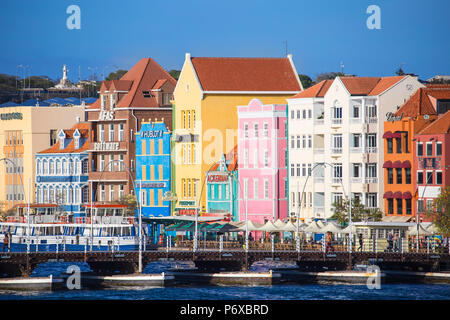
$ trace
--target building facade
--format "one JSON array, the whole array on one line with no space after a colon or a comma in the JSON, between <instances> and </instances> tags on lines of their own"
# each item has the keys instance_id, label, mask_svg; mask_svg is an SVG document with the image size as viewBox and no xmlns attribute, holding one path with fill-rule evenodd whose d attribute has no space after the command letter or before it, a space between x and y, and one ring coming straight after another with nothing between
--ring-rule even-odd
<instances>
[{"instance_id":1,"label":"building facade","mask_svg":"<svg viewBox=\"0 0 450 320\"><path fill-rule=\"evenodd\" d=\"M338 77L333 80L325 80L289 99L288 104L289 191L289 212L291 216L299 215L301 219L305 220L330 218L333 214L333 204L349 197L356 198L368 208L378 208L382 205L384 182L381 166L383 162L383 126L387 113L396 111L418 88L423 86L416 78L409 76L397 77Z\"/></svg>"},{"instance_id":2,"label":"building facade","mask_svg":"<svg viewBox=\"0 0 450 320\"><path fill-rule=\"evenodd\" d=\"M71 127L78 121L84 121L85 106L68 106L64 107L42 106L34 104L29 106L20 105L0 108L0 150L1 154L0 158L5 158L8 160L0 161L0 201L4 202L6 210L12 208L19 203L30 202L34 202L36 172L35 157L36 153L50 147L57 142L57 133L62 129ZM31 199L29 197L29 185L31 189L30 193Z\"/></svg>"},{"instance_id":3,"label":"building facade","mask_svg":"<svg viewBox=\"0 0 450 320\"><path fill-rule=\"evenodd\" d=\"M238 202L239 193L238 180L237 145L231 152L226 155L222 155L220 162L215 165L207 174L206 182L207 202L207 207L206 212L212 215L222 215L229 218L232 221L239 221Z\"/></svg>"},{"instance_id":4,"label":"building facade","mask_svg":"<svg viewBox=\"0 0 450 320\"><path fill-rule=\"evenodd\" d=\"M239 184L243 191L239 198L239 217L242 222L246 217L254 222L261 223L270 220L275 222L278 218L284 220L287 216L287 194L288 190L287 173L287 140L286 136L287 130L287 124L286 105L265 105L258 99L254 99L246 106L238 106L238 158L242 160L238 170Z\"/></svg>"},{"instance_id":5,"label":"building facade","mask_svg":"<svg viewBox=\"0 0 450 320\"><path fill-rule=\"evenodd\" d=\"M136 133L136 175L135 186L139 201L142 206L142 214L147 217L154 216L171 216L171 202L163 200L166 193L171 191L171 134L164 121L141 122L140 131Z\"/></svg>"},{"instance_id":6,"label":"building facade","mask_svg":"<svg viewBox=\"0 0 450 320\"><path fill-rule=\"evenodd\" d=\"M123 194L135 194L135 186L133 182L136 177L136 140L135 133L141 131L141 123L155 118L162 119L171 131L172 127L172 106L170 101L176 82L166 71L151 58L146 58L141 60L119 80L103 81L100 88L100 98L88 108L88 120L90 124L91 142L89 149L89 178L92 188L91 193L94 201L106 202L117 201Z\"/></svg>"},{"instance_id":7,"label":"building facade","mask_svg":"<svg viewBox=\"0 0 450 320\"><path fill-rule=\"evenodd\" d=\"M200 187L204 182L206 173L219 161L221 156L236 145L238 124L236 105L247 105L254 97L259 99L266 104L285 103L285 99L301 91L302 87L290 55L286 58L216 58L194 57L187 54L174 94L174 141L175 167L173 173L173 188L178 199L174 209L195 211L198 203L202 215L206 210L206 191L202 194L200 200Z\"/></svg>"},{"instance_id":8,"label":"building facade","mask_svg":"<svg viewBox=\"0 0 450 320\"><path fill-rule=\"evenodd\" d=\"M36 203L49 204L55 204L59 205L58 210L64 212L70 216L82 216L85 212L83 205L89 201L88 168L88 155L87 150L89 146L89 124L86 122L77 124L69 130L60 130L58 134L58 140L53 146L36 154Z\"/></svg>"}]
</instances>

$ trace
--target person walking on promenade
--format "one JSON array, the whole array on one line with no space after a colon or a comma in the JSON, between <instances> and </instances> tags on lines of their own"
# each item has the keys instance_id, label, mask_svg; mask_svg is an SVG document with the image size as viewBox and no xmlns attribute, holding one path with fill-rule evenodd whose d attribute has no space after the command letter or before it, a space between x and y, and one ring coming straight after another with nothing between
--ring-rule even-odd
<instances>
[{"instance_id":1,"label":"person walking on promenade","mask_svg":"<svg viewBox=\"0 0 450 320\"><path fill-rule=\"evenodd\" d=\"M391 232L389 232L388 235L388 246L387 251L390 252L392 251L393 247L393 236Z\"/></svg>"},{"instance_id":2,"label":"person walking on promenade","mask_svg":"<svg viewBox=\"0 0 450 320\"><path fill-rule=\"evenodd\" d=\"M358 236L359 238L359 246L358 250L361 252L362 252L363 246L363 234L361 233L360 232Z\"/></svg>"},{"instance_id":3,"label":"person walking on promenade","mask_svg":"<svg viewBox=\"0 0 450 320\"><path fill-rule=\"evenodd\" d=\"M398 252L398 237L396 233L393 235L394 251L394 252Z\"/></svg>"},{"instance_id":4,"label":"person walking on promenade","mask_svg":"<svg viewBox=\"0 0 450 320\"><path fill-rule=\"evenodd\" d=\"M7 251L5 250L8 249L9 243L8 234L6 234L4 235L4 239L3 252Z\"/></svg>"}]
</instances>

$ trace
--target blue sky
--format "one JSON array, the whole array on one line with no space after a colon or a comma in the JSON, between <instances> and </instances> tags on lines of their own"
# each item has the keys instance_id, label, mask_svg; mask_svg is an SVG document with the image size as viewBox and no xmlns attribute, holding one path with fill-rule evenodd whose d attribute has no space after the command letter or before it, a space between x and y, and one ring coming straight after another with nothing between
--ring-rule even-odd
<instances>
[{"instance_id":1,"label":"blue sky","mask_svg":"<svg viewBox=\"0 0 450 320\"><path fill-rule=\"evenodd\" d=\"M101 77L118 68L129 69L142 57L152 57L166 69L181 69L186 51L193 56L279 57L285 55L285 41L288 40L288 52L292 54L297 71L313 78L321 72L340 71L340 62L344 61L344 72L364 76L383 76L392 75L401 63L405 72L418 73L421 79L427 79L437 74L450 74L450 43L449 39L450 23L450 1L442 0L421 1L417 0L343 0L339 1L329 0L274 0L270 1L246 0L209 1L197 0L108 0L0 0L0 73L16 74L17 64L28 65L28 72L34 75L47 75L53 78L60 78L62 64L68 64L70 79L77 80L80 65L82 78L86 78L95 71ZM67 7L74 4L81 8L81 30L70 30L66 27ZM369 30L365 24L370 15L365 12L369 5L378 5L381 10L381 30Z\"/></svg>"}]
</instances>

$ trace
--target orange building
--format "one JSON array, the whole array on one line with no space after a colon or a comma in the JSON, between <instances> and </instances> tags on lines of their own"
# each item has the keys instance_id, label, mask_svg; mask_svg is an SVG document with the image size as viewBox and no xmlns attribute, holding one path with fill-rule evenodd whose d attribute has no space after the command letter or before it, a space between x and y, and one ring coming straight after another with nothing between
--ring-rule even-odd
<instances>
[{"instance_id":1,"label":"orange building","mask_svg":"<svg viewBox=\"0 0 450 320\"><path fill-rule=\"evenodd\" d=\"M442 95L442 90L449 90L449 87L444 88L440 86L430 86L428 87L419 89L401 106L397 112L387 115L388 121L384 121L384 158L383 169L385 177L384 192L384 209L386 216L399 216L410 217L414 220L416 213L417 194L416 181L415 155L413 145L414 135L419 132L437 118L438 114L435 103L435 97Z\"/></svg>"}]
</instances>

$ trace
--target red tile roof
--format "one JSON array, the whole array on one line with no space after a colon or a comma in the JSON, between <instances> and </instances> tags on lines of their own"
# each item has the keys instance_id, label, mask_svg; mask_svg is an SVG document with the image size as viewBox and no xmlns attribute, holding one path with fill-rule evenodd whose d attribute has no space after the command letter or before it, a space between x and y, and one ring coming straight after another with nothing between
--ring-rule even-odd
<instances>
[{"instance_id":1,"label":"red tile roof","mask_svg":"<svg viewBox=\"0 0 450 320\"><path fill-rule=\"evenodd\" d=\"M63 130L66 135L66 139L71 139L70 143L63 149L60 149L59 139L54 145L49 148L42 151L38 152L38 154L53 153L79 153L88 150L89 144L89 123L85 122L81 122L76 124L70 129ZM74 148L75 144L74 142L73 135L77 128L80 134L80 138L86 138L85 142L77 149Z\"/></svg>"},{"instance_id":2,"label":"red tile roof","mask_svg":"<svg viewBox=\"0 0 450 320\"><path fill-rule=\"evenodd\" d=\"M446 114L439 115L437 119L420 131L418 134L449 134L450 132L450 110L445 113Z\"/></svg>"},{"instance_id":3,"label":"red tile roof","mask_svg":"<svg viewBox=\"0 0 450 320\"><path fill-rule=\"evenodd\" d=\"M442 84L438 86L428 86L425 88L419 88L403 105L396 113L396 115L401 115L403 112L403 116L410 117L415 117L419 115L435 115L437 114L436 110L431 101L430 97L437 99L450 99L450 85L443 86Z\"/></svg>"},{"instance_id":4,"label":"red tile roof","mask_svg":"<svg viewBox=\"0 0 450 320\"><path fill-rule=\"evenodd\" d=\"M393 86L405 77L406 76L393 76L389 77L381 77L376 86L372 89L368 95L371 96L378 95L382 93L386 90Z\"/></svg>"},{"instance_id":5,"label":"red tile roof","mask_svg":"<svg viewBox=\"0 0 450 320\"><path fill-rule=\"evenodd\" d=\"M254 91L258 92L267 91L273 91L277 92L284 91L301 91L301 87L299 83L298 76L295 72L290 62L289 58L251 58L207 57L192 57L191 60L196 72L202 88L205 91Z\"/></svg>"},{"instance_id":6,"label":"red tile roof","mask_svg":"<svg viewBox=\"0 0 450 320\"><path fill-rule=\"evenodd\" d=\"M170 82L175 88L176 81L173 77L151 58L143 58L119 80L107 81L103 81L100 90L102 92L111 88L121 91L127 91L129 92L117 103L116 108L140 107L158 107L159 105L156 97L144 97L141 91L150 91L158 81L165 80ZM96 109L100 108L100 98L88 108L89 109Z\"/></svg>"},{"instance_id":7,"label":"red tile roof","mask_svg":"<svg viewBox=\"0 0 450 320\"><path fill-rule=\"evenodd\" d=\"M152 88L154 90L160 89L167 81L167 79L161 79L159 80L158 80Z\"/></svg>"},{"instance_id":8,"label":"red tile roof","mask_svg":"<svg viewBox=\"0 0 450 320\"><path fill-rule=\"evenodd\" d=\"M229 153L225 155L225 159L228 164L227 166L228 170L229 171L233 171L238 169L238 157L237 144ZM219 163L216 163L211 169L211 171L215 171L219 167Z\"/></svg>"},{"instance_id":9,"label":"red tile roof","mask_svg":"<svg viewBox=\"0 0 450 320\"><path fill-rule=\"evenodd\" d=\"M315 85L310 87L303 91L291 97L291 99L298 98L306 98L323 97L326 93L331 85L333 81L334 80L324 80L319 83Z\"/></svg>"}]
</instances>

